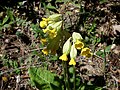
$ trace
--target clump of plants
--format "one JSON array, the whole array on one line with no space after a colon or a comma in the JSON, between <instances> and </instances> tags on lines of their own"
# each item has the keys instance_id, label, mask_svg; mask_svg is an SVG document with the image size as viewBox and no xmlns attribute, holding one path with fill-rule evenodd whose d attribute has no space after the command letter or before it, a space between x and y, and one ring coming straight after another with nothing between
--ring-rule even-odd
<instances>
[{"instance_id":1,"label":"clump of plants","mask_svg":"<svg viewBox=\"0 0 120 90\"><path fill-rule=\"evenodd\" d=\"M54 73L52 73L46 69L44 68L30 68L29 71L30 77L33 84L34 85L41 90L81 90L85 86L80 83L80 76L78 79L76 72L76 59L78 56L82 56L82 57L86 58L86 60L92 56L93 55L90 48L86 46L82 37L80 33L76 32L71 33L71 35L67 30L66 32L64 25L63 27L64 22L62 19L62 14L55 14L51 15L47 18L42 18L42 21L40 21L40 29L41 27L44 34L41 38L40 40L42 45L43 45L43 49L41 50L43 54L47 57L52 54L53 55L55 55L59 57L58 60L61 60L62 64L62 74L60 75L59 76ZM58 52L58 50L60 51L62 52ZM78 64L80 64L79 62ZM57 80L56 78L57 76Z\"/></svg>"}]
</instances>

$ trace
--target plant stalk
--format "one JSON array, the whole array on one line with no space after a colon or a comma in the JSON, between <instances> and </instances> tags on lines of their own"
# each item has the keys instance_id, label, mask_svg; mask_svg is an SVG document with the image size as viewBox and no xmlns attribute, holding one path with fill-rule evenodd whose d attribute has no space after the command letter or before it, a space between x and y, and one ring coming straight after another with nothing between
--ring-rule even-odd
<instances>
[{"instance_id":1,"label":"plant stalk","mask_svg":"<svg viewBox=\"0 0 120 90\"><path fill-rule=\"evenodd\" d=\"M63 62L64 71L64 75L65 87L66 89L64 90L70 90L69 85L69 81L68 74L67 63L65 62Z\"/></svg>"},{"instance_id":2,"label":"plant stalk","mask_svg":"<svg viewBox=\"0 0 120 90\"><path fill-rule=\"evenodd\" d=\"M76 76L75 70L75 66L73 66L73 70L74 68L73 72L74 84L73 90L77 90L76 89L75 85L76 87L76 81L75 77L76 79L75 74Z\"/></svg>"}]
</instances>

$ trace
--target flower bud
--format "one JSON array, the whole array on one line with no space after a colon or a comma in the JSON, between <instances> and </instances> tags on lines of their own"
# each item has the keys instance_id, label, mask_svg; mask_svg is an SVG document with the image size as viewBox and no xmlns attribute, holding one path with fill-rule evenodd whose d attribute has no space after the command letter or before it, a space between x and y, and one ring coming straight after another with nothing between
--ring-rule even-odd
<instances>
[{"instance_id":1,"label":"flower bud","mask_svg":"<svg viewBox=\"0 0 120 90\"><path fill-rule=\"evenodd\" d=\"M56 22L60 20L61 16L61 14L52 14L54 15L50 15L49 18L50 21L55 21Z\"/></svg>"},{"instance_id":2,"label":"flower bud","mask_svg":"<svg viewBox=\"0 0 120 90\"><path fill-rule=\"evenodd\" d=\"M77 54L77 48L76 50L74 43L71 47L70 56L70 58L76 58Z\"/></svg>"},{"instance_id":3,"label":"flower bud","mask_svg":"<svg viewBox=\"0 0 120 90\"><path fill-rule=\"evenodd\" d=\"M71 36L65 43L63 46L63 53L66 53L68 55L70 51L71 47L71 41L70 43L71 38Z\"/></svg>"},{"instance_id":4,"label":"flower bud","mask_svg":"<svg viewBox=\"0 0 120 90\"><path fill-rule=\"evenodd\" d=\"M40 23L40 27L43 28L45 28L47 26L47 22L45 21L41 21Z\"/></svg>"},{"instance_id":5,"label":"flower bud","mask_svg":"<svg viewBox=\"0 0 120 90\"><path fill-rule=\"evenodd\" d=\"M79 33L73 32L72 36L73 40L73 42L76 42L76 40L82 40L83 39L81 35Z\"/></svg>"}]
</instances>

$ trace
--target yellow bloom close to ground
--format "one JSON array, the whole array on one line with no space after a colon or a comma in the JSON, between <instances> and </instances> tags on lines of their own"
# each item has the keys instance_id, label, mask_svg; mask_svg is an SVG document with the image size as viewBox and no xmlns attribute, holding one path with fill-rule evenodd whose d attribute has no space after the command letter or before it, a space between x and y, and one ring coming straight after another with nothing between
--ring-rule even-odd
<instances>
[{"instance_id":1,"label":"yellow bloom close to ground","mask_svg":"<svg viewBox=\"0 0 120 90\"><path fill-rule=\"evenodd\" d=\"M83 48L81 52L82 57L83 56L86 56L88 58L92 56L92 53L91 53L89 48Z\"/></svg>"},{"instance_id":2,"label":"yellow bloom close to ground","mask_svg":"<svg viewBox=\"0 0 120 90\"><path fill-rule=\"evenodd\" d=\"M50 38L53 38L57 36L57 33L55 29L51 30L50 29L48 33Z\"/></svg>"},{"instance_id":3,"label":"yellow bloom close to ground","mask_svg":"<svg viewBox=\"0 0 120 90\"><path fill-rule=\"evenodd\" d=\"M85 56L88 58L90 58L92 55L92 53L90 53Z\"/></svg>"},{"instance_id":4,"label":"yellow bloom close to ground","mask_svg":"<svg viewBox=\"0 0 120 90\"><path fill-rule=\"evenodd\" d=\"M48 41L47 40L42 38L40 41L43 45L44 44Z\"/></svg>"},{"instance_id":5,"label":"yellow bloom close to ground","mask_svg":"<svg viewBox=\"0 0 120 90\"><path fill-rule=\"evenodd\" d=\"M72 58L69 63L69 65L76 65L76 63L74 59Z\"/></svg>"},{"instance_id":6,"label":"yellow bloom close to ground","mask_svg":"<svg viewBox=\"0 0 120 90\"><path fill-rule=\"evenodd\" d=\"M46 33L50 30L48 29L43 29L43 32Z\"/></svg>"},{"instance_id":7,"label":"yellow bloom close to ground","mask_svg":"<svg viewBox=\"0 0 120 90\"><path fill-rule=\"evenodd\" d=\"M68 59L66 54L64 53L63 55L58 58L62 60L64 61L67 61Z\"/></svg>"},{"instance_id":8,"label":"yellow bloom close to ground","mask_svg":"<svg viewBox=\"0 0 120 90\"><path fill-rule=\"evenodd\" d=\"M40 23L40 27L43 28L45 28L47 25L47 21L41 21Z\"/></svg>"},{"instance_id":9,"label":"yellow bloom close to ground","mask_svg":"<svg viewBox=\"0 0 120 90\"><path fill-rule=\"evenodd\" d=\"M46 48L42 50L43 54L48 55L48 49Z\"/></svg>"},{"instance_id":10,"label":"yellow bloom close to ground","mask_svg":"<svg viewBox=\"0 0 120 90\"><path fill-rule=\"evenodd\" d=\"M78 40L75 42L75 48L80 49L84 47L84 43Z\"/></svg>"},{"instance_id":11,"label":"yellow bloom close to ground","mask_svg":"<svg viewBox=\"0 0 120 90\"><path fill-rule=\"evenodd\" d=\"M8 80L8 78L4 76L3 75L2 80L5 82L9 81Z\"/></svg>"}]
</instances>

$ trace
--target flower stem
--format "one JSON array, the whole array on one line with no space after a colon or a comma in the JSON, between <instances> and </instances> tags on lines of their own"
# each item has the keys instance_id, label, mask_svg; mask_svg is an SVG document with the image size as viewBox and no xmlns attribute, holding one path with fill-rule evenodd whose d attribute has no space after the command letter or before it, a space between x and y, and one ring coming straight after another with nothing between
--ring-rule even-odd
<instances>
[{"instance_id":1,"label":"flower stem","mask_svg":"<svg viewBox=\"0 0 120 90\"><path fill-rule=\"evenodd\" d=\"M73 66L73 70L74 68L73 72L74 84L73 90L76 90L75 85L76 85L76 81L75 77L76 79L75 74L75 66Z\"/></svg>"},{"instance_id":2,"label":"flower stem","mask_svg":"<svg viewBox=\"0 0 120 90\"><path fill-rule=\"evenodd\" d=\"M66 89L64 90L70 90L69 87L69 78L68 77L70 76L68 76L67 63L65 62L63 62L64 71L64 75L65 87Z\"/></svg>"}]
</instances>

